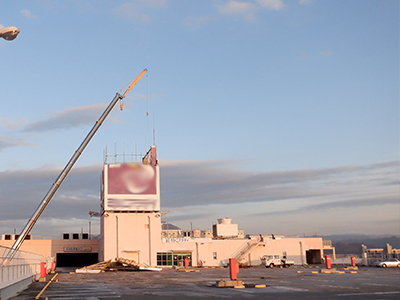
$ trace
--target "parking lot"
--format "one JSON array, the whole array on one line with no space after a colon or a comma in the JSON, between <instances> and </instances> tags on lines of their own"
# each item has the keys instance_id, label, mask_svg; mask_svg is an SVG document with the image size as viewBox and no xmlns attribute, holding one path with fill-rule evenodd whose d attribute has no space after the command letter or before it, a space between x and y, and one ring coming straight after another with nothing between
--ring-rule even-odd
<instances>
[{"instance_id":1,"label":"parking lot","mask_svg":"<svg viewBox=\"0 0 400 300\"><path fill-rule=\"evenodd\" d=\"M180 272L176 270L166 269L160 272L109 272L97 274L71 274L69 269L58 269L58 282L52 282L39 299L88 299L92 300L99 299L200 299L212 298L233 299L400 299L400 268L384 268L361 267L356 273L348 271L342 273L328 274L320 273L319 269L324 267L316 266L312 267L295 267L287 269L269 269L262 267L255 267L241 270L237 277L249 286L241 289L215 287L216 280L229 279L229 269L199 269L199 272ZM46 284L42 282L35 282L17 296L10 299L17 300L34 299ZM267 286L264 288L253 288L254 284ZM53 276L49 274L48 281ZM336 270L342 270L338 266Z\"/></svg>"}]
</instances>

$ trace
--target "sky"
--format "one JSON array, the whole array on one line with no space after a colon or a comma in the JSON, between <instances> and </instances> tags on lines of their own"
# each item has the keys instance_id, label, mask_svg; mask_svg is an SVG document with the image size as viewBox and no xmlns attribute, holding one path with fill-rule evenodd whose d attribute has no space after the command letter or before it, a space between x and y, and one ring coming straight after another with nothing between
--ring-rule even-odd
<instances>
[{"instance_id":1,"label":"sky","mask_svg":"<svg viewBox=\"0 0 400 300\"><path fill-rule=\"evenodd\" d=\"M64 232L87 232L90 222L93 234L99 234L99 218L89 218L89 210L100 211L100 176L105 153L144 154L155 140L157 147L161 178L161 212L172 210L163 220L188 230L192 221L193 228L211 229L217 218L229 217L246 233L274 233L288 236L342 234L400 234L399 132L399 1L356 0L336 1L323 0L185 1L176 0L90 1L21 0L3 2L0 12L0 27L16 26L21 32L13 42L0 39L0 233L20 232L70 158L116 93L147 67L148 71L123 101L124 111L116 107L91 141L31 232L36 237L58 237Z\"/></svg>"}]
</instances>

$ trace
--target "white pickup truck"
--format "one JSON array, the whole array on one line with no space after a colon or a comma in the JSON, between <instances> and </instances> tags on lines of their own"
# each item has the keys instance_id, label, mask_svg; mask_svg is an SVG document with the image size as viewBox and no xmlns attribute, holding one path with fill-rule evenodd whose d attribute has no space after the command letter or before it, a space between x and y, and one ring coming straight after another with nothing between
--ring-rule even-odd
<instances>
[{"instance_id":1,"label":"white pickup truck","mask_svg":"<svg viewBox=\"0 0 400 300\"><path fill-rule=\"evenodd\" d=\"M280 256L278 255L265 255L261 258L262 264L266 267L272 268L274 267L287 268L293 265L294 265L294 261L290 261L285 258L280 258Z\"/></svg>"}]
</instances>

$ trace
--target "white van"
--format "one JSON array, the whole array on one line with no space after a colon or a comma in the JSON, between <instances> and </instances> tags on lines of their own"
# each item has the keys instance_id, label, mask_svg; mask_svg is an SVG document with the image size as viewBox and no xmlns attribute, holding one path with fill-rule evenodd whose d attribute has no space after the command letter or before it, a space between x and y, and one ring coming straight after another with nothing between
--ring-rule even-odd
<instances>
[{"instance_id":1,"label":"white van","mask_svg":"<svg viewBox=\"0 0 400 300\"><path fill-rule=\"evenodd\" d=\"M279 255L264 255L261 259L262 263L265 267L269 267L272 268L276 266L281 268L284 267L286 268L291 266L294 265L294 261L290 261L282 258L281 259Z\"/></svg>"}]
</instances>

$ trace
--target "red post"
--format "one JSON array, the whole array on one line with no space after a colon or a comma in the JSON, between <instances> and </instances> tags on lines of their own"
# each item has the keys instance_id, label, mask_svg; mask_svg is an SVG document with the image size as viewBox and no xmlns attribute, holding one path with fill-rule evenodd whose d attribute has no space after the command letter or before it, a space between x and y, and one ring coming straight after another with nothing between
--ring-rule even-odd
<instances>
[{"instance_id":1,"label":"red post","mask_svg":"<svg viewBox=\"0 0 400 300\"><path fill-rule=\"evenodd\" d=\"M237 280L237 273L239 273L239 264L237 263L235 258L231 258L229 259L230 273L230 279L233 280Z\"/></svg>"},{"instance_id":2,"label":"red post","mask_svg":"<svg viewBox=\"0 0 400 300\"><path fill-rule=\"evenodd\" d=\"M356 261L354 256L352 256L351 259L351 266L354 267L356 266Z\"/></svg>"},{"instance_id":3,"label":"red post","mask_svg":"<svg viewBox=\"0 0 400 300\"><path fill-rule=\"evenodd\" d=\"M189 264L189 260L186 258L184 260L184 265L186 269L188 268Z\"/></svg>"},{"instance_id":4,"label":"red post","mask_svg":"<svg viewBox=\"0 0 400 300\"><path fill-rule=\"evenodd\" d=\"M51 272L54 272L55 270L55 263L56 262L52 261L51 266Z\"/></svg>"},{"instance_id":5,"label":"red post","mask_svg":"<svg viewBox=\"0 0 400 300\"><path fill-rule=\"evenodd\" d=\"M329 255L326 255L325 258L326 269L331 269L332 263L332 261Z\"/></svg>"},{"instance_id":6,"label":"red post","mask_svg":"<svg viewBox=\"0 0 400 300\"><path fill-rule=\"evenodd\" d=\"M47 274L46 265L46 263L45 262L41 262L40 265L40 277L45 278Z\"/></svg>"}]
</instances>

